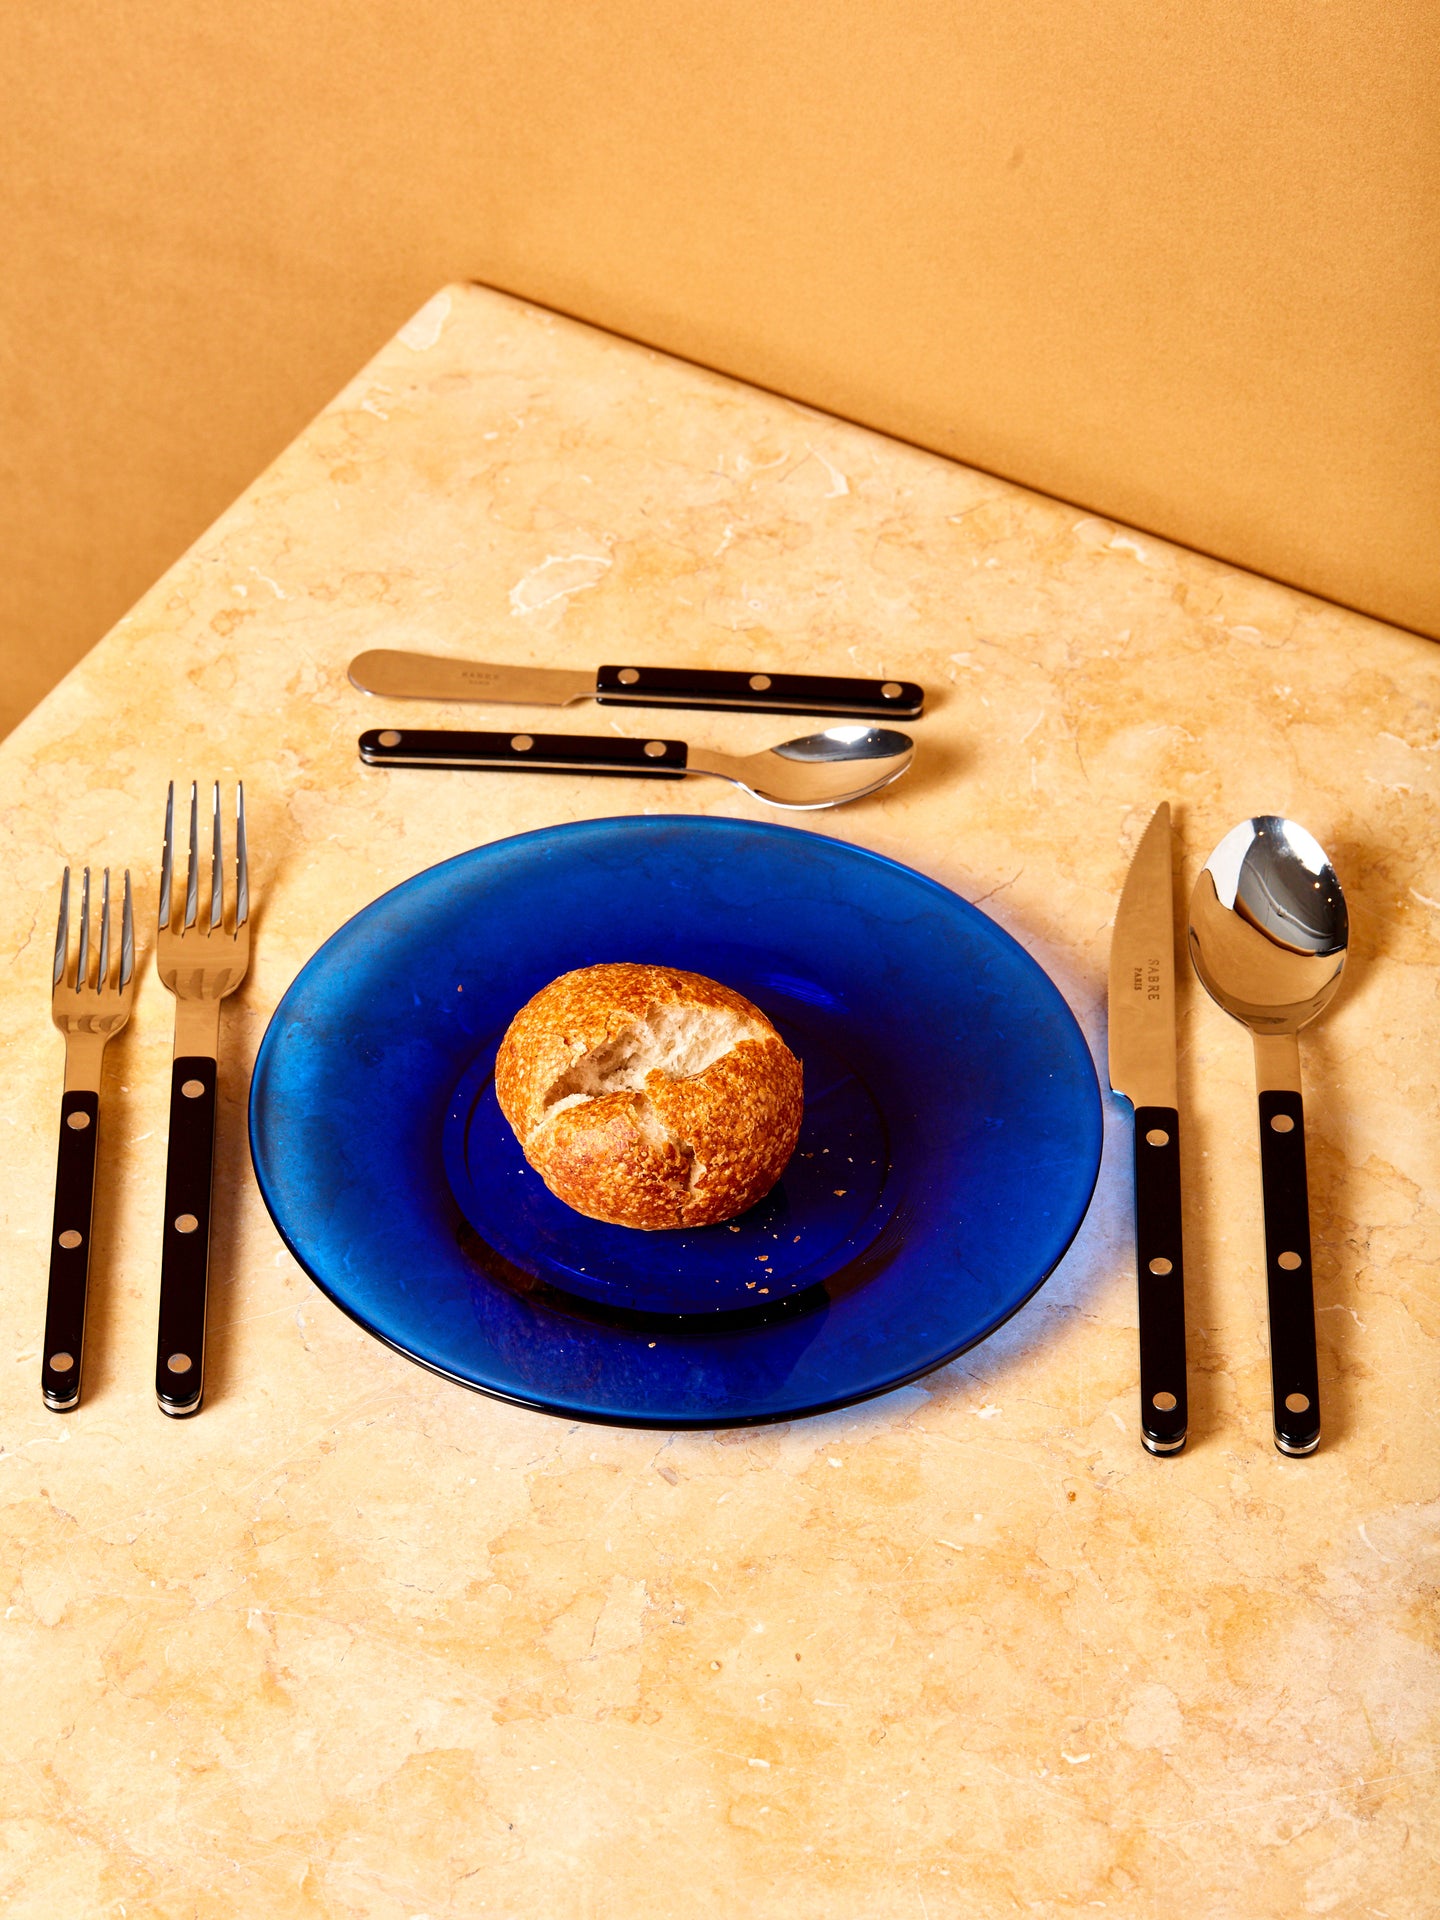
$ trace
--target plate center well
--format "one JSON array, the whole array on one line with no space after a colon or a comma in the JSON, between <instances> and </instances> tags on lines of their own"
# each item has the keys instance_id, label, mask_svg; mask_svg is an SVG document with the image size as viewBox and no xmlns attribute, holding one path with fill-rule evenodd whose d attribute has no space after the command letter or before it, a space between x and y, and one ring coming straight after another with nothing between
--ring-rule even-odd
<instances>
[{"instance_id":1,"label":"plate center well","mask_svg":"<svg viewBox=\"0 0 1440 1920\"><path fill-rule=\"evenodd\" d=\"M732 1222L697 1229L644 1232L589 1220L557 1199L528 1165L494 1095L494 1062L499 1036L494 1036L461 1079L449 1104L444 1127L444 1163L457 1204L485 1246L527 1276L606 1305L663 1314L727 1313L764 1306L821 1284L852 1264L881 1234L895 1205L888 1136L878 1105L861 1076L808 1026L780 1023L782 1035L804 1064L805 1110L797 1149L780 1182L764 1200Z\"/></svg>"}]
</instances>

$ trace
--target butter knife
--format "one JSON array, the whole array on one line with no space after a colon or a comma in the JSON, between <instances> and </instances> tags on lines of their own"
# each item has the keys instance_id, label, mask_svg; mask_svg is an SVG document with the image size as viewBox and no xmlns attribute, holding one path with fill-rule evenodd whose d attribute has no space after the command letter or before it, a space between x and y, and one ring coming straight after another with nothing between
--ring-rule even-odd
<instances>
[{"instance_id":1,"label":"butter knife","mask_svg":"<svg viewBox=\"0 0 1440 1920\"><path fill-rule=\"evenodd\" d=\"M361 652L349 665L349 679L360 691L385 697L560 707L591 698L601 705L828 716L838 718L919 718L924 706L924 690L913 682L812 675L606 665L593 672L540 667L507 666L393 650Z\"/></svg>"},{"instance_id":2,"label":"butter knife","mask_svg":"<svg viewBox=\"0 0 1440 1920\"><path fill-rule=\"evenodd\" d=\"M1133 1155L1143 1443L1154 1455L1177 1453L1186 1443L1188 1420L1176 1042L1171 827L1168 802L1156 810L1133 858L1116 915L1109 969L1109 1078L1113 1090L1130 1100L1134 1109Z\"/></svg>"}]
</instances>

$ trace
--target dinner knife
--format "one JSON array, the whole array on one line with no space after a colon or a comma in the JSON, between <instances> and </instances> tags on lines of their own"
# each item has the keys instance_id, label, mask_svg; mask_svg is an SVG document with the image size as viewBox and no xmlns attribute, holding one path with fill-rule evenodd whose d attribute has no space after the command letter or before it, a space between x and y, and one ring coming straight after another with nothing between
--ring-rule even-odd
<instances>
[{"instance_id":1,"label":"dinner knife","mask_svg":"<svg viewBox=\"0 0 1440 1920\"><path fill-rule=\"evenodd\" d=\"M1133 1155L1143 1443L1154 1455L1175 1454L1185 1446L1188 1424L1175 1005L1171 826L1168 801L1156 810L1133 857L1116 915L1109 968L1109 1073L1112 1089L1130 1100L1134 1109Z\"/></svg>"},{"instance_id":2,"label":"dinner knife","mask_svg":"<svg viewBox=\"0 0 1440 1920\"><path fill-rule=\"evenodd\" d=\"M363 652L350 663L349 679L360 691L385 697L558 707L593 698L600 705L829 716L839 718L919 718L925 705L922 687L908 681L605 664L594 672L541 667L508 666L384 649Z\"/></svg>"}]
</instances>

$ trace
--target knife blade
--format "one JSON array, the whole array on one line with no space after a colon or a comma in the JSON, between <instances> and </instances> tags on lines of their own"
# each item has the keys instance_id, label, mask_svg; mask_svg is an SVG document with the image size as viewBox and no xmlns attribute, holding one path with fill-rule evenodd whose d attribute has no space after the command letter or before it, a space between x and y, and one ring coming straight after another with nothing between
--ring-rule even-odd
<instances>
[{"instance_id":1,"label":"knife blade","mask_svg":"<svg viewBox=\"0 0 1440 1920\"><path fill-rule=\"evenodd\" d=\"M1157 808L1133 857L1116 914L1109 966L1109 1073L1112 1090L1130 1100L1134 1109L1133 1161L1140 1346L1141 1429L1146 1449L1161 1456L1182 1450L1188 1429L1174 966L1174 922L1170 807L1167 801Z\"/></svg>"},{"instance_id":2,"label":"knife blade","mask_svg":"<svg viewBox=\"0 0 1440 1920\"><path fill-rule=\"evenodd\" d=\"M920 717L925 696L918 684L896 680L877 681L832 676L605 665L593 673L541 667L519 667L382 649L363 652L349 664L349 681L362 692L385 697L561 707L588 698L602 705L678 708L703 711L781 713L847 718Z\"/></svg>"}]
</instances>

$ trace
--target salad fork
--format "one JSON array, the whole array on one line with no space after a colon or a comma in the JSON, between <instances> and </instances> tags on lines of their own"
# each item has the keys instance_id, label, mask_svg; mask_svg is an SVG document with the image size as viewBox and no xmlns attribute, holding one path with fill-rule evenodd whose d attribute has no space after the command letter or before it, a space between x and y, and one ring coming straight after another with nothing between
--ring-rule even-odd
<instances>
[{"instance_id":1,"label":"salad fork","mask_svg":"<svg viewBox=\"0 0 1440 1920\"><path fill-rule=\"evenodd\" d=\"M125 872L120 944L112 979L110 874L104 869L98 950L92 978L90 936L90 868L83 869L77 948L72 966L69 941L70 868L63 874L52 978L52 1021L65 1037L65 1061L42 1366L42 1393L46 1406L60 1412L72 1410L80 1400L98 1129L98 1109L104 1048L129 1019L134 994L134 939L130 874Z\"/></svg>"},{"instance_id":2,"label":"salad fork","mask_svg":"<svg viewBox=\"0 0 1440 1920\"><path fill-rule=\"evenodd\" d=\"M220 784L214 784L209 903L201 916L197 785L190 789L188 865L183 896L174 887L174 782L168 790L162 858L157 960L160 977L176 998L155 1393L162 1412L176 1418L198 1413L204 1393L204 1353L221 1000L241 985L249 958L249 889L243 782L236 791L235 903L227 925Z\"/></svg>"}]
</instances>

